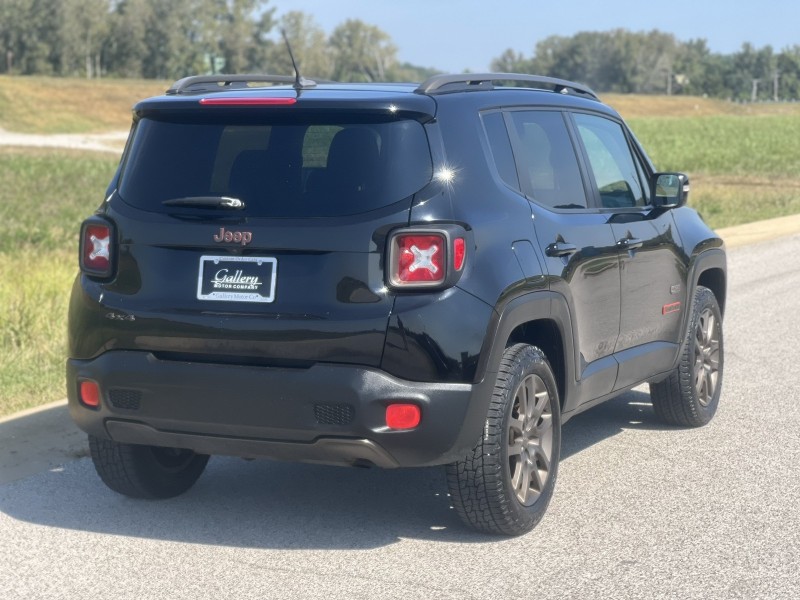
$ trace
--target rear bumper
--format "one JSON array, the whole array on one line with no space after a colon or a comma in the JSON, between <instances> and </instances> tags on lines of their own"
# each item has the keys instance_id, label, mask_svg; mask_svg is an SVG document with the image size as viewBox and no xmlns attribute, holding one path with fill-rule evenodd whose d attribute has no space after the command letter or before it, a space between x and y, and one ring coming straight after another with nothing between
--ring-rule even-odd
<instances>
[{"instance_id":1,"label":"rear bumper","mask_svg":"<svg viewBox=\"0 0 800 600\"><path fill-rule=\"evenodd\" d=\"M369 464L384 467L425 466L452 462L462 457L476 442L486 417L489 398L480 385L457 383L423 383L401 380L375 369L342 365L317 364L305 370L161 360L146 352L111 351L90 360L67 360L67 377L70 414L81 429L93 435L127 443L187 448L204 453L349 465ZM385 426L385 406L399 401L416 403L423 413L420 425L413 430L393 431ZM82 405L77 396L80 380L92 380L100 385L101 405L96 410Z\"/></svg>"}]
</instances>

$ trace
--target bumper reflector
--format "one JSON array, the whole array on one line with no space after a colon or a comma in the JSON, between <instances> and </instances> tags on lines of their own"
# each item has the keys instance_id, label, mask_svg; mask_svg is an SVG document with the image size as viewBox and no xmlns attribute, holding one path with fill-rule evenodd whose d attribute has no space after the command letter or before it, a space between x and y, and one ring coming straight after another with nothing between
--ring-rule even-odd
<instances>
[{"instance_id":1,"label":"bumper reflector","mask_svg":"<svg viewBox=\"0 0 800 600\"><path fill-rule=\"evenodd\" d=\"M416 404L404 403L395 403L387 406L386 411L386 425L391 429L412 429L418 426L421 420L421 413L420 408Z\"/></svg>"},{"instance_id":2,"label":"bumper reflector","mask_svg":"<svg viewBox=\"0 0 800 600\"><path fill-rule=\"evenodd\" d=\"M92 381L81 381L79 389L80 391L80 401L86 406L92 408L97 408L100 404L100 392L98 384Z\"/></svg>"}]
</instances>

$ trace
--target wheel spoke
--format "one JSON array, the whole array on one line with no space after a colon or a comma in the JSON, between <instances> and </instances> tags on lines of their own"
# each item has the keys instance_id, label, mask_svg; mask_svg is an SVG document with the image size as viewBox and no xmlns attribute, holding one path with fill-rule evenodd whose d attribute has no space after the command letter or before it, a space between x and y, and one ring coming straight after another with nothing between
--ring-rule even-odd
<instances>
[{"instance_id":1,"label":"wheel spoke","mask_svg":"<svg viewBox=\"0 0 800 600\"><path fill-rule=\"evenodd\" d=\"M532 417L536 406L536 396L535 382L533 377L527 377L523 383L525 399L525 408L524 413L521 409L521 416L524 414L525 421L529 421Z\"/></svg>"},{"instance_id":2,"label":"wheel spoke","mask_svg":"<svg viewBox=\"0 0 800 600\"><path fill-rule=\"evenodd\" d=\"M717 347L710 353L707 360L709 365L714 372L718 371L719 367L719 348Z\"/></svg>"},{"instance_id":3,"label":"wheel spoke","mask_svg":"<svg viewBox=\"0 0 800 600\"><path fill-rule=\"evenodd\" d=\"M543 446L538 448L535 454L537 461L538 469L546 473L550 473L550 457Z\"/></svg>"},{"instance_id":4,"label":"wheel spoke","mask_svg":"<svg viewBox=\"0 0 800 600\"><path fill-rule=\"evenodd\" d=\"M509 445L508 453L510 458L512 457L521 455L523 448L523 441L521 437L513 440Z\"/></svg>"},{"instance_id":5,"label":"wheel spoke","mask_svg":"<svg viewBox=\"0 0 800 600\"><path fill-rule=\"evenodd\" d=\"M706 394L705 398L706 402L710 401L714 393L715 389L715 375L712 371L708 370L705 377L705 390Z\"/></svg>"},{"instance_id":6,"label":"wheel spoke","mask_svg":"<svg viewBox=\"0 0 800 600\"><path fill-rule=\"evenodd\" d=\"M523 460L520 456L514 463L514 464L511 468L511 483L512 487L517 495L520 488L522 477L523 479L523 470L522 466Z\"/></svg>"},{"instance_id":7,"label":"wheel spoke","mask_svg":"<svg viewBox=\"0 0 800 600\"><path fill-rule=\"evenodd\" d=\"M716 315L707 307L700 315L697 323L694 347L694 383L698 401L705 407L711 402L716 390L721 359L719 329Z\"/></svg>"},{"instance_id":8,"label":"wheel spoke","mask_svg":"<svg viewBox=\"0 0 800 600\"><path fill-rule=\"evenodd\" d=\"M705 380L705 371L701 363L696 369L695 374L695 388L697 393L697 397L702 400L704 396L703 391Z\"/></svg>"},{"instance_id":9,"label":"wheel spoke","mask_svg":"<svg viewBox=\"0 0 800 600\"><path fill-rule=\"evenodd\" d=\"M712 337L714 334L716 327L715 325L716 321L715 316L709 310L708 313L707 319L705 324L704 337L705 344L707 349L711 347L712 341L713 343Z\"/></svg>"},{"instance_id":10,"label":"wheel spoke","mask_svg":"<svg viewBox=\"0 0 800 600\"><path fill-rule=\"evenodd\" d=\"M547 431L548 432L552 427L552 414L548 412L547 414L542 415L539 422L536 426L531 428L533 433L537 438L541 439Z\"/></svg>"},{"instance_id":11,"label":"wheel spoke","mask_svg":"<svg viewBox=\"0 0 800 600\"><path fill-rule=\"evenodd\" d=\"M544 473L534 466L531 473L534 486L534 488L530 490L530 493L540 493L543 491L547 477L547 473L545 471Z\"/></svg>"},{"instance_id":12,"label":"wheel spoke","mask_svg":"<svg viewBox=\"0 0 800 600\"><path fill-rule=\"evenodd\" d=\"M518 468L520 475L517 486L514 487L518 498L523 503L527 502L531 478L531 466L529 462L524 460L519 463Z\"/></svg>"},{"instance_id":13,"label":"wheel spoke","mask_svg":"<svg viewBox=\"0 0 800 600\"><path fill-rule=\"evenodd\" d=\"M508 466L511 486L519 502L527 506L534 504L548 481L553 451L553 416L551 408L551 397L542 378L534 374L530 374L521 381L514 393L514 399L507 427L508 451Z\"/></svg>"},{"instance_id":14,"label":"wheel spoke","mask_svg":"<svg viewBox=\"0 0 800 600\"><path fill-rule=\"evenodd\" d=\"M549 395L546 390L542 390L536 394L535 401L535 408L532 412L531 419L534 423L539 421L539 420L548 407L549 403Z\"/></svg>"},{"instance_id":15,"label":"wheel spoke","mask_svg":"<svg viewBox=\"0 0 800 600\"><path fill-rule=\"evenodd\" d=\"M521 415L517 417L512 416L509 421L509 438L516 438L520 436L524 435L525 429L525 424L524 420Z\"/></svg>"}]
</instances>

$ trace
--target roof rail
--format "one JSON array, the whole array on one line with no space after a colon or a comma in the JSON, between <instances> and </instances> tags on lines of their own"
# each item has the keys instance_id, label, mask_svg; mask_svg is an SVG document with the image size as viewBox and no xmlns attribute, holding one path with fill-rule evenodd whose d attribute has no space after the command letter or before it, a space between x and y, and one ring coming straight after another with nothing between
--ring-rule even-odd
<instances>
[{"instance_id":1,"label":"roof rail","mask_svg":"<svg viewBox=\"0 0 800 600\"><path fill-rule=\"evenodd\" d=\"M494 82L499 81L509 81L532 84L530 87L549 89L558 93L580 95L598 99L597 94L590 88L584 85L561 79L544 76L508 73L467 73L455 75L434 75L422 83L415 91L421 94L431 94L470 90L495 89Z\"/></svg>"},{"instance_id":2,"label":"roof rail","mask_svg":"<svg viewBox=\"0 0 800 600\"><path fill-rule=\"evenodd\" d=\"M238 88L247 88L249 83L296 84L296 78L292 76L287 76L264 74L245 74L241 75L229 74L221 74L217 75L207 75L186 77L177 81L167 90L165 94L172 95L191 93L221 91ZM306 79L301 79L302 87L315 87L316 83Z\"/></svg>"}]
</instances>

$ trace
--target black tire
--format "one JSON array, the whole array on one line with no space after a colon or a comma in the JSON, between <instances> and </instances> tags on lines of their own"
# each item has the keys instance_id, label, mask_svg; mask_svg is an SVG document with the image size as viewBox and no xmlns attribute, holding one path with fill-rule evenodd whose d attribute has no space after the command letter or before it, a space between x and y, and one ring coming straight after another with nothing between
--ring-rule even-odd
<instances>
[{"instance_id":1,"label":"black tire","mask_svg":"<svg viewBox=\"0 0 800 600\"><path fill-rule=\"evenodd\" d=\"M516 344L505 350L497 377L483 433L470 454L462 460L447 466L447 480L451 502L459 517L470 527L480 532L502 535L520 535L531 531L542 518L551 499L556 481L560 453L561 425L559 396L552 370L543 352L534 346ZM534 401L526 416L520 416L518 408L532 396ZM526 484L525 470L529 471Z\"/></svg>"},{"instance_id":2,"label":"black tire","mask_svg":"<svg viewBox=\"0 0 800 600\"><path fill-rule=\"evenodd\" d=\"M190 450L167 448L119 443L89 435L90 453L98 475L109 488L116 492L133 498L156 499L168 498L180 495L192 487L204 470L209 459L208 455L197 454Z\"/></svg>"},{"instance_id":3,"label":"black tire","mask_svg":"<svg viewBox=\"0 0 800 600\"><path fill-rule=\"evenodd\" d=\"M721 311L713 292L707 288L699 286L695 293L691 316L678 367L663 381L650 384L651 399L657 418L668 424L689 427L698 427L707 424L713 417L718 407L723 375L724 354Z\"/></svg>"}]
</instances>

